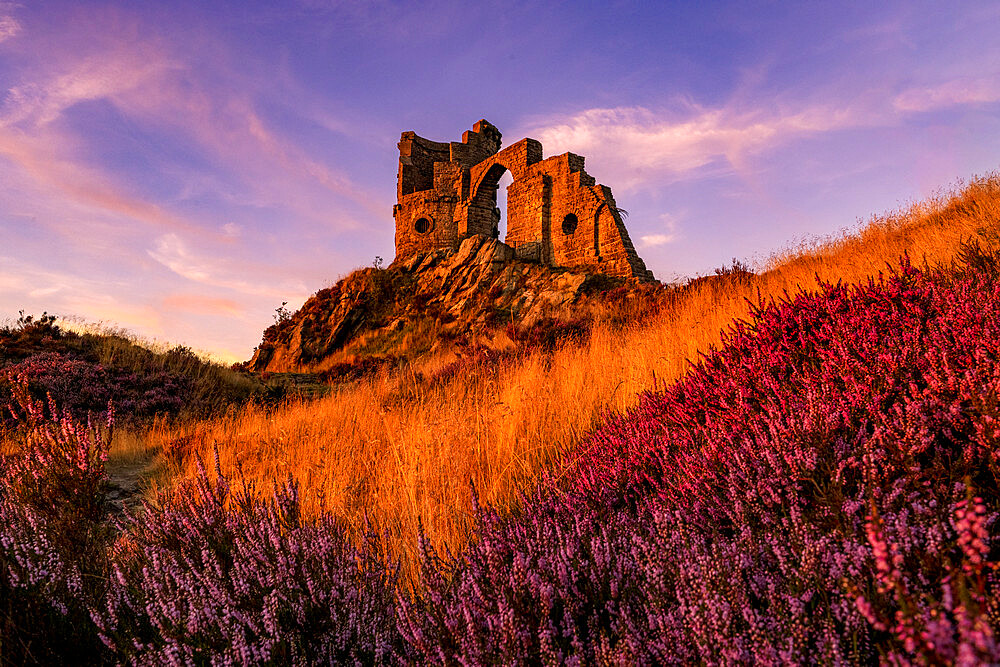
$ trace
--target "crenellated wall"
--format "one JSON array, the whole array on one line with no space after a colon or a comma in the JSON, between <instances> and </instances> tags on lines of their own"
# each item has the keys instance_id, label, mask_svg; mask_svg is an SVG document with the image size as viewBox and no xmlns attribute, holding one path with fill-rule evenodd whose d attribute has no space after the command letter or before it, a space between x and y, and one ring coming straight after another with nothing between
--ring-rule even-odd
<instances>
[{"instance_id":1,"label":"crenellated wall","mask_svg":"<svg viewBox=\"0 0 1000 667\"><path fill-rule=\"evenodd\" d=\"M482 119L457 142L446 143L432 142L407 131L401 135L397 199L393 212L396 222L396 260L405 259L418 252L440 248L454 248L464 239L474 235L498 237L499 211L496 207L498 183L504 173L510 171L513 181L507 190L507 234L504 241L521 258L552 266L579 267L610 275L652 279L629 238L611 191L585 172L583 156L568 153L543 159L542 144L528 137L500 151L501 132Z\"/></svg>"}]
</instances>

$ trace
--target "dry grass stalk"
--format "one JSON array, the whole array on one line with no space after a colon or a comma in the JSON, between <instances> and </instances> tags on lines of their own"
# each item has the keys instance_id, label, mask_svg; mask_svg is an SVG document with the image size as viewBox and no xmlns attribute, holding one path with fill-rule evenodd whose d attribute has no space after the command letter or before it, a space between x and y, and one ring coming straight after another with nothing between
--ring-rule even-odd
<instances>
[{"instance_id":1,"label":"dry grass stalk","mask_svg":"<svg viewBox=\"0 0 1000 667\"><path fill-rule=\"evenodd\" d=\"M216 445L223 471L234 472L237 467L262 490L271 489L270 480L291 475L299 479L312 507L325 504L344 517L352 528L360 528L366 516L391 532L392 547L408 565L413 563L420 523L433 542L459 548L467 536L470 481L485 502L507 505L544 469L553 469L569 449L609 411L630 407L641 392L678 380L690 362L719 342L722 329L748 312L747 300L768 299L816 287L816 279L854 283L879 275L906 252L918 266L952 262L962 242L977 235L994 245L1000 236L1000 175L989 175L949 194L868 221L858 232L771 257L764 272L745 281L710 280L699 282L678 293L675 301L652 321L635 322L623 330L598 326L587 343L510 363L480 366L442 386L430 387L404 372L392 377L383 375L336 389L328 397L309 403L291 403L270 411L253 405L212 422L189 422L170 429L159 428L150 434L150 443L174 454L173 467L180 477L195 473L194 452L209 460Z\"/></svg>"}]
</instances>

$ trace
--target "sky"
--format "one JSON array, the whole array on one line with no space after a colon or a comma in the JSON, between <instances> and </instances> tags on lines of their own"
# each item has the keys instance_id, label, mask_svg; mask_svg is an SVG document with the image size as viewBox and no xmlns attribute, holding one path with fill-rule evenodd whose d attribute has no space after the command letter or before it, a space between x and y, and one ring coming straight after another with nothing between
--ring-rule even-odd
<instances>
[{"instance_id":1,"label":"sky","mask_svg":"<svg viewBox=\"0 0 1000 667\"><path fill-rule=\"evenodd\" d=\"M283 301L293 309L355 268L392 260L398 135L407 130L436 141L455 141L481 117L501 128L506 146L528 136L542 141L546 157L569 151L586 156L586 171L613 190L637 250L658 278L667 282L709 273L733 259L760 263L776 251L848 230L873 214L905 206L1000 166L1000 8L996 2L470 2L457 0L380 2L359 0L114 2L0 1L0 320L42 311L127 329L150 340L187 345L229 361L247 359Z\"/></svg>"}]
</instances>

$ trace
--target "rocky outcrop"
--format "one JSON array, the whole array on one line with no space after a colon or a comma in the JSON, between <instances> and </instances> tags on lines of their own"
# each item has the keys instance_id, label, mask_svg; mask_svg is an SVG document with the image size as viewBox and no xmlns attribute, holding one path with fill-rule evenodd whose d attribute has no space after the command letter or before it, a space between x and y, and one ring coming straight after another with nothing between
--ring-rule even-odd
<instances>
[{"instance_id":1,"label":"rocky outcrop","mask_svg":"<svg viewBox=\"0 0 1000 667\"><path fill-rule=\"evenodd\" d=\"M628 285L639 287L640 281L574 270L558 269L516 259L514 249L497 240L477 235L465 239L456 250L436 249L415 253L385 269L370 268L356 271L333 287L316 292L292 317L269 328L248 365L251 370L277 372L317 372L365 357L398 358L422 354L445 342L488 347L496 342L500 330L529 328L547 320L571 321L584 315L595 304L595 295Z\"/></svg>"}]
</instances>

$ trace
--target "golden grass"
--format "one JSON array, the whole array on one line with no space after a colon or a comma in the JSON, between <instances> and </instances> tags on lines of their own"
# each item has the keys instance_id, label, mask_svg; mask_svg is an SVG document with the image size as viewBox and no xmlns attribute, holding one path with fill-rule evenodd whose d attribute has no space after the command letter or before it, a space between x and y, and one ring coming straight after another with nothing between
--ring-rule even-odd
<instances>
[{"instance_id":1,"label":"golden grass","mask_svg":"<svg viewBox=\"0 0 1000 667\"><path fill-rule=\"evenodd\" d=\"M674 382L686 372L689 361L718 344L721 330L748 313L746 299L769 298L816 287L816 276L828 281L861 282L884 271L905 252L918 264L940 265L953 261L962 241L978 235L989 242L1000 238L1000 176L990 174L948 194L868 221L857 233L788 251L769 260L764 272L742 285L731 281L703 281L684 289L669 308L650 321L637 321L623 330L598 325L586 346L562 348L551 355L537 355L513 364L478 368L442 386L432 387L405 373L392 377L383 376L334 390L328 397L309 403L292 403L270 411L251 406L212 422L192 422L156 432L151 438L173 455L177 474L192 475L196 451L209 462L217 445L222 469L231 473L240 465L247 478L267 490L271 481L291 475L299 479L311 508L324 503L357 530L366 516L392 534L392 547L408 566L414 561L419 523L434 542L458 548L467 537L470 481L486 502L507 505L546 468L552 469L608 409L619 411L632 406L642 391Z\"/></svg>"}]
</instances>

